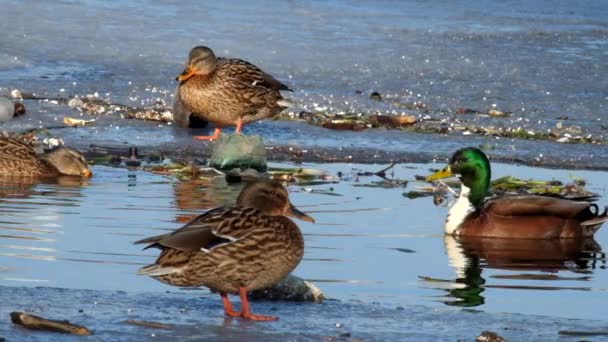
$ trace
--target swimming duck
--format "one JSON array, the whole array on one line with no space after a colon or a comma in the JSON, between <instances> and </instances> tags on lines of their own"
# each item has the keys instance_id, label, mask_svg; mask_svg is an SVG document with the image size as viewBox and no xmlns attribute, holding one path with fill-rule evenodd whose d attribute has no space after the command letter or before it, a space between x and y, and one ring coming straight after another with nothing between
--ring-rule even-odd
<instances>
[{"instance_id":1,"label":"swimming duck","mask_svg":"<svg viewBox=\"0 0 608 342\"><path fill-rule=\"evenodd\" d=\"M600 214L597 205L589 202L530 195L504 196L486 199L490 185L491 171L490 163L486 155L478 148L468 147L459 150L453 154L448 165L443 169L426 178L429 181L455 176L462 181L460 196L450 209L445 224L445 232L450 235L504 238L538 239L575 238L591 237L608 218L606 210Z\"/></svg>"},{"instance_id":2,"label":"swimming duck","mask_svg":"<svg viewBox=\"0 0 608 342\"><path fill-rule=\"evenodd\" d=\"M0 176L7 177L30 177L47 178L61 176L75 176L90 177L92 174L87 165L86 158L78 151L69 147L60 147L41 155L36 154L32 147L23 141L14 138L0 137Z\"/></svg>"},{"instance_id":3,"label":"swimming duck","mask_svg":"<svg viewBox=\"0 0 608 342\"><path fill-rule=\"evenodd\" d=\"M222 127L235 125L237 134L241 132L243 124L275 116L284 109L290 107L291 103L280 95L280 90L292 91L288 87L251 63L240 59L216 57L214 53L209 47L197 46L190 51L186 68L176 79L181 82L176 91L176 108L181 109L176 113L175 122L186 127L191 120L191 115L216 124L213 136L194 136L198 140L215 140L219 135Z\"/></svg>"},{"instance_id":4,"label":"swimming duck","mask_svg":"<svg viewBox=\"0 0 608 342\"><path fill-rule=\"evenodd\" d=\"M312 218L297 209L290 203L286 189L278 182L271 180L258 180L247 185L238 196L236 206L215 208L197 217L181 228L171 233L139 240L136 244L150 244L146 248L156 247L162 251L155 263L141 268L137 274L150 276L166 284L183 287L196 287L205 286L216 292L220 292L226 316L254 320L275 320L277 317L251 314L246 292L270 287L284 278L298 265L303 255L304 241L298 226L286 216L294 217L314 223ZM228 293L240 295L241 312L234 311L228 297Z\"/></svg>"}]
</instances>

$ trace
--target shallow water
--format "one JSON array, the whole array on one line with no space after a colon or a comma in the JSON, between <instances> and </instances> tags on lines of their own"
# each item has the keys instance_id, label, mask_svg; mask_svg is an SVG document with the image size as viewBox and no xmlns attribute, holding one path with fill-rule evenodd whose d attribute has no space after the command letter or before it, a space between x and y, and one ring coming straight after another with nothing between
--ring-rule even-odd
<instances>
[{"instance_id":1,"label":"shallow water","mask_svg":"<svg viewBox=\"0 0 608 342\"><path fill-rule=\"evenodd\" d=\"M355 176L356 170L376 170L380 165L332 164L309 164L304 166L326 170L331 176L343 171L343 180L334 184L290 187L292 202L317 220L316 224L298 222L306 238L306 253L295 274L318 283L328 297L346 302L379 303L390 307L416 305L436 307L455 306L472 307L493 313L519 313L571 318L598 319L605 313L605 307L596 304L608 300L608 274L605 255L597 252L608 247L608 229L601 229L594 240L582 244L563 242L518 244L466 241L459 242L442 234L442 226L447 208L434 206L430 198L411 200L402 196L404 188L386 189L361 186L379 179ZM95 176L85 183L63 180L57 184L44 184L16 187L3 184L0 208L3 218L0 224L0 286L45 286L74 289L117 290L132 292L150 292L178 291L151 279L134 275L138 268L153 261L157 251L143 251L131 241L175 229L195 215L210 207L233 202L241 186L227 185L222 178L192 182L178 182L171 178L138 171L98 166L93 168ZM605 197L607 184L604 171L552 171L553 178L566 181L574 174L587 180L589 189ZM522 177L546 178L547 170L495 164L495 177L510 175ZM395 178L412 179L415 174L425 174L433 164L400 164L395 167ZM405 190L411 190L423 184L411 181Z\"/></svg>"}]
</instances>

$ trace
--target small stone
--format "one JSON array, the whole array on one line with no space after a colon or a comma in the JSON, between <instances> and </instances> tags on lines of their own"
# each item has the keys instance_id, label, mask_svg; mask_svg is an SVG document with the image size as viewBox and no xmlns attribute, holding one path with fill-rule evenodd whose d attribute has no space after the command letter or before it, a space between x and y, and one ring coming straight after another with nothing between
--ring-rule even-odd
<instances>
[{"instance_id":1,"label":"small stone","mask_svg":"<svg viewBox=\"0 0 608 342\"><path fill-rule=\"evenodd\" d=\"M79 108L83 106L84 104L84 102L79 98L73 98L68 101L68 106L71 108Z\"/></svg>"},{"instance_id":2,"label":"small stone","mask_svg":"<svg viewBox=\"0 0 608 342\"><path fill-rule=\"evenodd\" d=\"M322 303L325 298L321 290L314 284L299 277L292 275L288 275L287 277L272 287L267 289L254 291L249 295L251 299L277 300L294 301L299 302L306 301L318 303Z\"/></svg>"},{"instance_id":3,"label":"small stone","mask_svg":"<svg viewBox=\"0 0 608 342\"><path fill-rule=\"evenodd\" d=\"M375 91L370 94L370 99L377 101L382 101L382 97L379 92L378 92Z\"/></svg>"},{"instance_id":4,"label":"small stone","mask_svg":"<svg viewBox=\"0 0 608 342\"><path fill-rule=\"evenodd\" d=\"M21 99L23 97L21 92L17 89L15 89L11 91L11 96L12 98L16 98Z\"/></svg>"},{"instance_id":5,"label":"small stone","mask_svg":"<svg viewBox=\"0 0 608 342\"><path fill-rule=\"evenodd\" d=\"M495 333L490 331L484 331L476 338L475 342L505 342L506 340L502 337Z\"/></svg>"}]
</instances>

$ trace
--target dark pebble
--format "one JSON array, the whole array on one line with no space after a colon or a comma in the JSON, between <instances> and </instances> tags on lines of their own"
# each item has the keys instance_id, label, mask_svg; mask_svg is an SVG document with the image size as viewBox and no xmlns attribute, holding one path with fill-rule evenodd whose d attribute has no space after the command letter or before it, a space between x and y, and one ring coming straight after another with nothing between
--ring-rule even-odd
<instances>
[{"instance_id":1,"label":"dark pebble","mask_svg":"<svg viewBox=\"0 0 608 342\"><path fill-rule=\"evenodd\" d=\"M363 94L363 91L361 90L355 90L355 93L358 94Z\"/></svg>"},{"instance_id":2,"label":"dark pebble","mask_svg":"<svg viewBox=\"0 0 608 342\"><path fill-rule=\"evenodd\" d=\"M26 112L25 106L21 103L19 102L15 102L14 105L14 116L19 116L25 114Z\"/></svg>"},{"instance_id":3,"label":"dark pebble","mask_svg":"<svg viewBox=\"0 0 608 342\"><path fill-rule=\"evenodd\" d=\"M377 101L382 101L382 96L377 92L375 91L370 94L370 99Z\"/></svg>"},{"instance_id":4,"label":"dark pebble","mask_svg":"<svg viewBox=\"0 0 608 342\"><path fill-rule=\"evenodd\" d=\"M141 164L141 162L137 160L127 160L126 162L125 160L125 165L129 167L139 167Z\"/></svg>"},{"instance_id":5,"label":"dark pebble","mask_svg":"<svg viewBox=\"0 0 608 342\"><path fill-rule=\"evenodd\" d=\"M79 309L78 311L79 313L83 313L85 311L83 309Z\"/></svg>"},{"instance_id":6,"label":"dark pebble","mask_svg":"<svg viewBox=\"0 0 608 342\"><path fill-rule=\"evenodd\" d=\"M163 157L159 154L150 154L147 156L147 160L150 162L158 162L162 161Z\"/></svg>"}]
</instances>

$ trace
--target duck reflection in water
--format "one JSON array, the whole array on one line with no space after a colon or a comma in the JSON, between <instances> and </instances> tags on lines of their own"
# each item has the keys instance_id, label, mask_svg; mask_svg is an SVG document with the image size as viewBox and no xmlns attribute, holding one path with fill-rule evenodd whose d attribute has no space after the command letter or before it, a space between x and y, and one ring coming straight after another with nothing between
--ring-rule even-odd
<instances>
[{"instance_id":1,"label":"duck reflection in water","mask_svg":"<svg viewBox=\"0 0 608 342\"><path fill-rule=\"evenodd\" d=\"M243 183L228 186L224 177L214 177L210 178L203 178L183 181L175 184L174 189L175 206L182 210L192 211L192 214L187 214L181 213L176 216L176 222L187 223L200 214L201 211L221 206L232 205L245 184Z\"/></svg>"},{"instance_id":2,"label":"duck reflection in water","mask_svg":"<svg viewBox=\"0 0 608 342\"><path fill-rule=\"evenodd\" d=\"M534 240L469 237L456 237L445 235L444 244L449 264L455 269L457 276L448 292L446 304L451 306L472 307L484 304L485 300L482 294L486 288L533 289L557 290L561 287L488 284L482 275L484 269L493 269L513 271L522 271L527 273L516 274L494 275L490 278L500 279L544 281L566 279L556 274L562 271L585 274L580 277L567 279L574 280L587 280L594 270L598 267L597 263L601 260L600 268L606 268L606 258L599 244L591 238L577 239Z\"/></svg>"}]
</instances>

